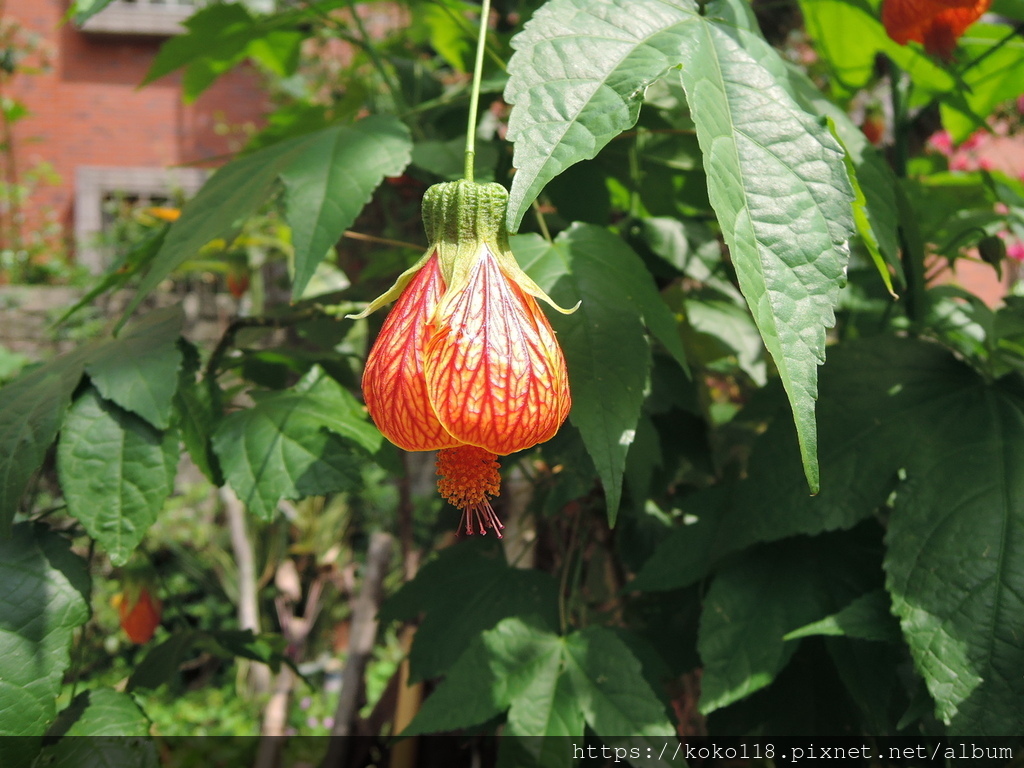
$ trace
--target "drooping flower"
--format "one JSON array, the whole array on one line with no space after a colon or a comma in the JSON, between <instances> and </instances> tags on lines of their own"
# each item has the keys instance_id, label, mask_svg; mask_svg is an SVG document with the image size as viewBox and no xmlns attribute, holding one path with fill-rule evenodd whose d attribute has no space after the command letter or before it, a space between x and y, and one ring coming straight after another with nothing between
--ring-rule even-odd
<instances>
[{"instance_id":1,"label":"drooping flower","mask_svg":"<svg viewBox=\"0 0 1024 768\"><path fill-rule=\"evenodd\" d=\"M383 435L405 450L438 450L439 493L462 511L466 533L493 528L500 538L500 524L487 498L497 495L500 481L496 457L531 447L552 438L569 413L570 397L565 361L550 324L536 302L538 297L564 313L521 269L510 250L505 222L507 193L502 186L461 181L435 185L425 192L423 207L425 228L430 245L423 257L397 280L394 286L355 317L361 317L398 298L369 354L363 377L363 393L369 412Z\"/></svg>"},{"instance_id":2,"label":"drooping flower","mask_svg":"<svg viewBox=\"0 0 1024 768\"><path fill-rule=\"evenodd\" d=\"M123 592L114 598L119 611L120 625L132 642L139 645L147 643L152 637L161 620L162 602L152 594L148 585L138 583L127 586Z\"/></svg>"},{"instance_id":3,"label":"drooping flower","mask_svg":"<svg viewBox=\"0 0 1024 768\"><path fill-rule=\"evenodd\" d=\"M890 38L902 46L912 40L921 43L929 53L949 62L961 35L988 10L992 0L884 0L882 8L882 21Z\"/></svg>"}]
</instances>

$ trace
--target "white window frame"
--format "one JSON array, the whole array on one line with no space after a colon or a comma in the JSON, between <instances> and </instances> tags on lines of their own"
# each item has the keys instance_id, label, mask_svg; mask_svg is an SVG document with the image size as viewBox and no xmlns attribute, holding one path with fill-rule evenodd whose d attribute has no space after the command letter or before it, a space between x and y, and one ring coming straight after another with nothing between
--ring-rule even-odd
<instances>
[{"instance_id":1,"label":"white window frame","mask_svg":"<svg viewBox=\"0 0 1024 768\"><path fill-rule=\"evenodd\" d=\"M193 0L113 0L108 6L84 22L80 28L85 32L103 34L152 36L168 37L183 34L185 29L182 23L198 9Z\"/></svg>"},{"instance_id":2,"label":"white window frame","mask_svg":"<svg viewBox=\"0 0 1024 768\"><path fill-rule=\"evenodd\" d=\"M98 243L103 230L103 202L117 194L147 198L171 198L178 192L190 198L199 190L212 171L193 168L114 167L102 166L79 166L76 170L76 185L74 209L74 232L76 244L77 262L96 274L102 273L109 265L110 255Z\"/></svg>"}]
</instances>

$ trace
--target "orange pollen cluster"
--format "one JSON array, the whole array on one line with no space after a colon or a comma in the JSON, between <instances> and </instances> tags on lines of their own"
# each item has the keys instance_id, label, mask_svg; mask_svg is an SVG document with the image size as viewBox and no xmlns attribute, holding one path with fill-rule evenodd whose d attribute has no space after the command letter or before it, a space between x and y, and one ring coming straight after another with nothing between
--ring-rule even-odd
<instances>
[{"instance_id":1,"label":"orange pollen cluster","mask_svg":"<svg viewBox=\"0 0 1024 768\"><path fill-rule=\"evenodd\" d=\"M439 450L437 456L438 489L441 496L463 512L460 529L464 526L467 534L474 534L474 522L480 534L485 534L487 526L492 528L500 539L503 526L490 504L488 496L498 496L500 485L499 466L496 455L476 446L465 445Z\"/></svg>"}]
</instances>

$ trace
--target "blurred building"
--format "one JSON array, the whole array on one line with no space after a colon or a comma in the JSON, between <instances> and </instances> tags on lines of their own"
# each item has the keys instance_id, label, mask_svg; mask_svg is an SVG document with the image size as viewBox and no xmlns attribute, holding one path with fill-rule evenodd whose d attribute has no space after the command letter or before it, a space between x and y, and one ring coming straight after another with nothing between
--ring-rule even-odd
<instances>
[{"instance_id":1,"label":"blurred building","mask_svg":"<svg viewBox=\"0 0 1024 768\"><path fill-rule=\"evenodd\" d=\"M198 189L209 170L240 145L243 125L258 123L268 107L256 73L243 67L226 74L192 104L183 104L179 72L139 89L163 40L185 31L180 23L194 11L191 0L116 0L80 28L65 18L70 0L20 0L4 4L4 43L15 56L3 79L3 99L20 101L28 114L10 122L12 151L5 156L6 183L11 181L8 159L14 158L14 178L31 192L17 212L27 233L56 221L64 228L78 261L97 271L104 266L99 234L109 220L111 199L161 203ZM41 169L52 170L50 177L31 182Z\"/></svg>"}]
</instances>

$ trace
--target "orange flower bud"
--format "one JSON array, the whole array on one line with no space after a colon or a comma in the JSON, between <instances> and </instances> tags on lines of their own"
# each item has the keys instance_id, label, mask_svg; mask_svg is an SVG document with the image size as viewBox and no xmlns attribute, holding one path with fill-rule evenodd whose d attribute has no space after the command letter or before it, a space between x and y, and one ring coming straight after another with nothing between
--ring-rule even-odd
<instances>
[{"instance_id":1,"label":"orange flower bud","mask_svg":"<svg viewBox=\"0 0 1024 768\"><path fill-rule=\"evenodd\" d=\"M363 377L363 392L369 412L383 435L405 450L441 450L438 461L441 494L464 512L469 533L475 520L482 534L488 525L497 533L500 526L485 495L496 495L499 481L495 457L525 449L552 438L567 416L571 403L565 362L551 326L536 302L539 297L564 313L520 268L509 248L505 220L508 193L498 184L481 185L463 181L434 185L424 196L424 220L431 246L422 259L399 278L390 291L370 304L358 318L398 298L369 354Z\"/></svg>"},{"instance_id":2,"label":"orange flower bud","mask_svg":"<svg viewBox=\"0 0 1024 768\"><path fill-rule=\"evenodd\" d=\"M121 627L132 642L140 645L148 642L152 637L160 623L161 618L162 604L160 600L152 596L147 586L138 586L134 588L126 589L119 597L118 604Z\"/></svg>"},{"instance_id":3,"label":"orange flower bud","mask_svg":"<svg viewBox=\"0 0 1024 768\"><path fill-rule=\"evenodd\" d=\"M922 44L929 53L949 62L961 35L988 10L992 0L884 0L882 8L882 21L890 38L902 46L912 40Z\"/></svg>"}]
</instances>

